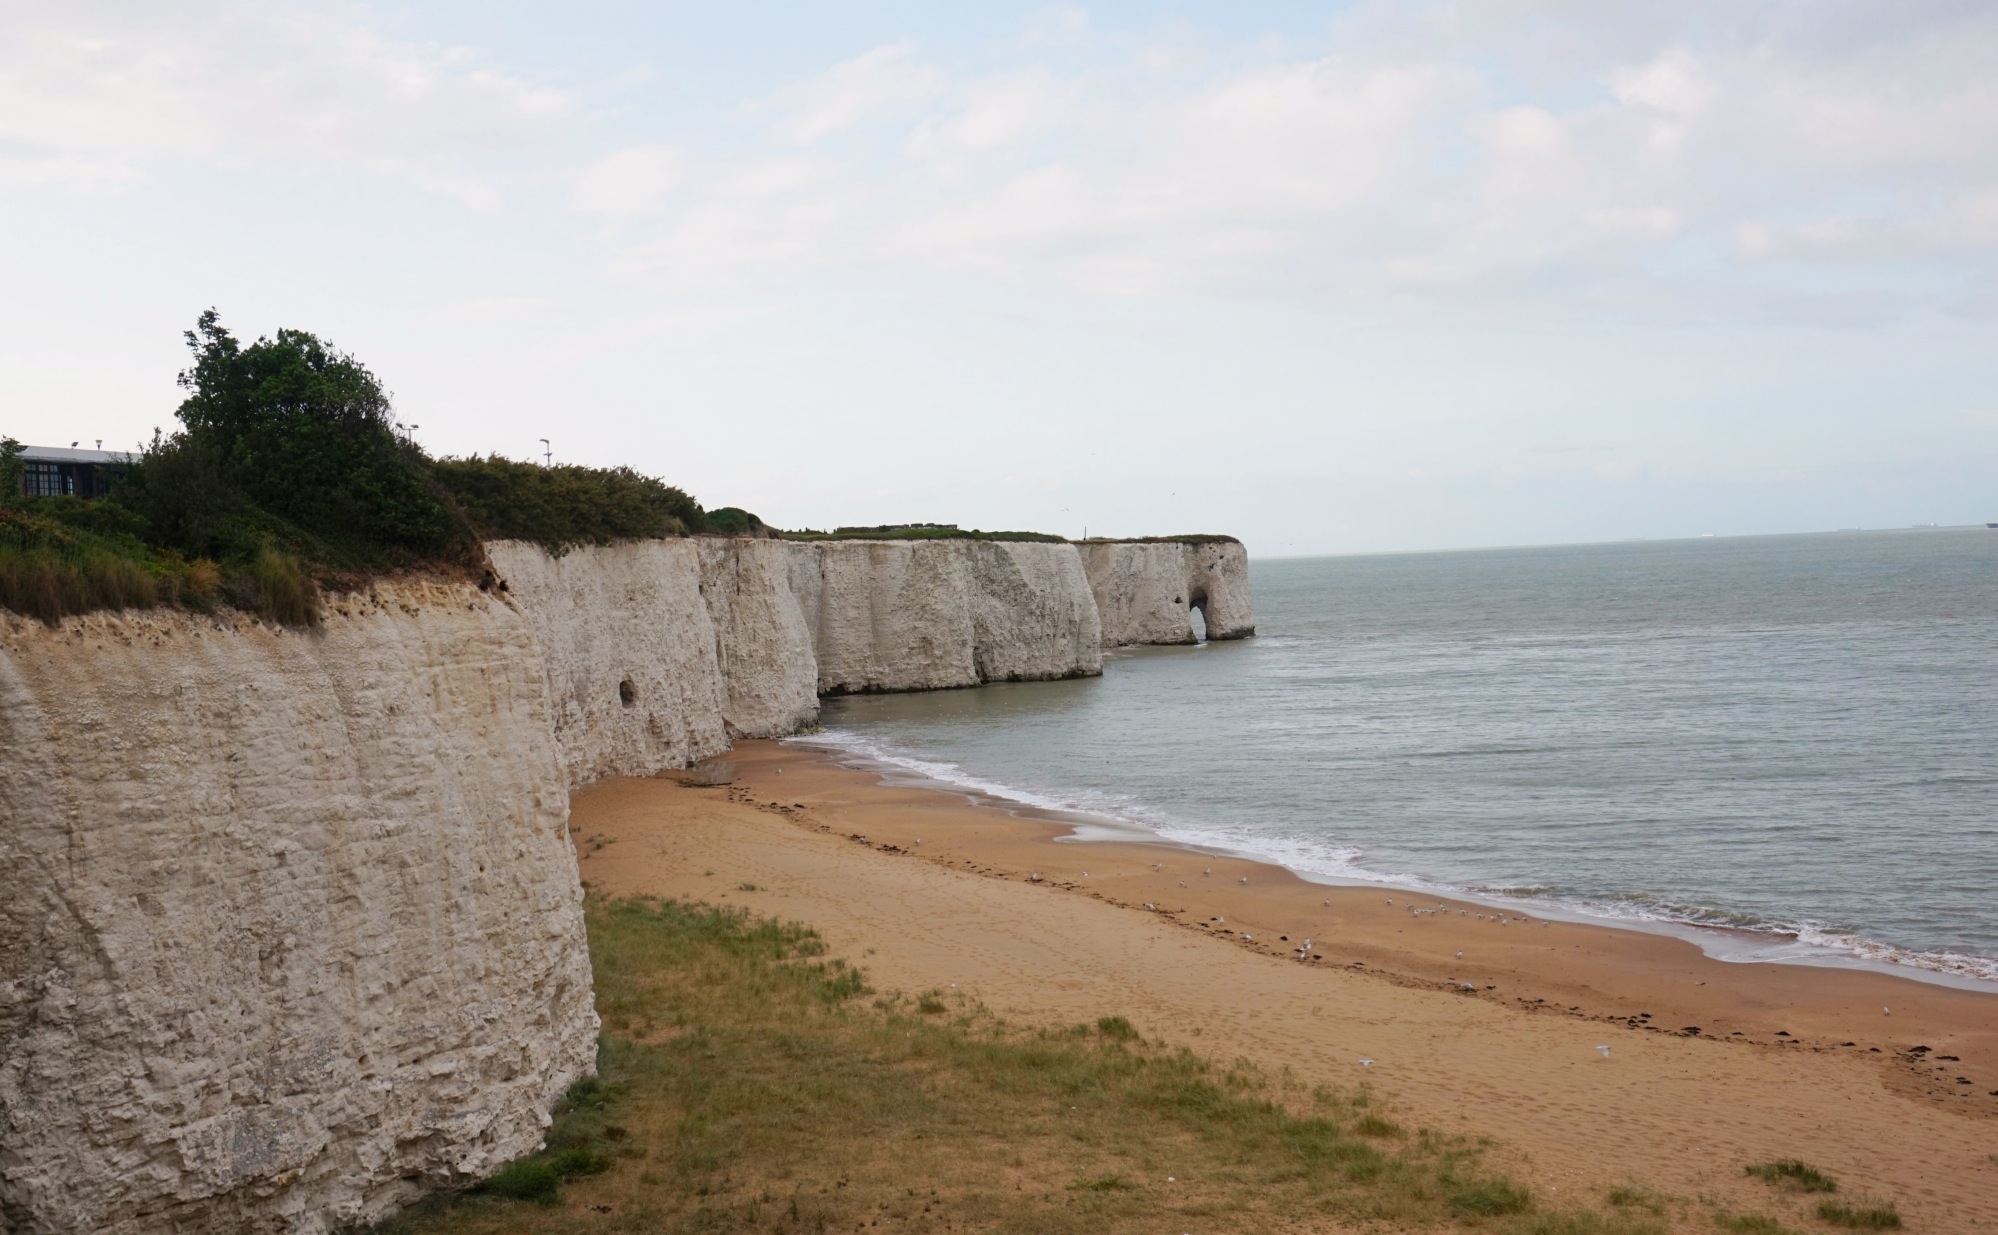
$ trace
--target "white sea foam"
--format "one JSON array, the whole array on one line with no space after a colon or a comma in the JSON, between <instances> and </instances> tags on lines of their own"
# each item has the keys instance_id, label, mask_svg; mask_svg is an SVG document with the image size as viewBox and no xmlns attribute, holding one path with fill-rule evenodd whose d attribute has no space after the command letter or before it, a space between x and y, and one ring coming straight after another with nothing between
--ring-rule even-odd
<instances>
[{"instance_id":1,"label":"white sea foam","mask_svg":"<svg viewBox=\"0 0 1998 1235\"><path fill-rule=\"evenodd\" d=\"M853 730L835 727L784 741L831 748L891 779L902 773L918 782L1064 816L1074 831L1065 839L1079 842L1157 839L1191 848L1274 864L1317 883L1390 887L1514 909L1535 917L1612 925L1673 935L1695 943L1714 959L1742 963L1785 963L1878 970L1941 984L1987 990L1998 983L1998 959L1953 952L1922 952L1871 940L1821 924L1747 921L1709 908L1659 906L1628 899L1540 896L1520 890L1461 885L1406 873L1380 871L1361 865L1362 850L1224 825L1193 825L1171 819L1131 796L1085 790L1033 791L980 777L951 762L915 757Z\"/></svg>"}]
</instances>

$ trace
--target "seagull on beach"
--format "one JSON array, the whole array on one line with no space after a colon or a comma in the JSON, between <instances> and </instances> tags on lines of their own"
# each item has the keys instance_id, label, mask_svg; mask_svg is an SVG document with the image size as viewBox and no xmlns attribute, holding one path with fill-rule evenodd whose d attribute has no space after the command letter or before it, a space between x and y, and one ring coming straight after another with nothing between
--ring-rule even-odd
<instances>
[{"instance_id":1,"label":"seagull on beach","mask_svg":"<svg viewBox=\"0 0 1998 1235\"><path fill-rule=\"evenodd\" d=\"M1463 950L1458 950L1455 954L1456 959L1462 959L1464 955Z\"/></svg>"},{"instance_id":2,"label":"seagull on beach","mask_svg":"<svg viewBox=\"0 0 1998 1235\"><path fill-rule=\"evenodd\" d=\"M1358 1061L1363 1068L1370 1068L1375 1061L1370 1058L1363 1058Z\"/></svg>"},{"instance_id":3,"label":"seagull on beach","mask_svg":"<svg viewBox=\"0 0 1998 1235\"><path fill-rule=\"evenodd\" d=\"M1608 1059L1610 1055L1610 1047L1605 1044L1599 1044L1596 1048L1601 1054L1604 1059Z\"/></svg>"}]
</instances>

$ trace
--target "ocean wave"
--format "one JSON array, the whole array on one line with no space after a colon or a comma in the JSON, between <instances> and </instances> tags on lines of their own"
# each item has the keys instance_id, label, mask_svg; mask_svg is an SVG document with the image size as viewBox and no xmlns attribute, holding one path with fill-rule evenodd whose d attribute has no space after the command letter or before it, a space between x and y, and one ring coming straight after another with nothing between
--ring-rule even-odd
<instances>
[{"instance_id":1,"label":"ocean wave","mask_svg":"<svg viewBox=\"0 0 1998 1235\"><path fill-rule=\"evenodd\" d=\"M1270 863L1317 881L1385 887L1516 908L1532 907L1538 915L1644 929L1673 928L1716 959L1901 969L1917 980L1929 975L1998 985L1998 958L1948 951L1920 951L1865 938L1850 929L1817 922L1773 921L1745 911L1676 902L1642 892L1595 895L1544 885L1459 884L1409 873L1380 871L1361 864L1362 849L1223 825L1194 825L1165 816L1132 796L1088 790L1034 791L980 777L953 763L913 756L853 730L834 727L783 741L827 747L884 769L898 769L928 783L1039 810L1093 818L1110 825L1108 832L1078 832L1077 840L1126 839L1132 829L1178 845Z\"/></svg>"}]
</instances>

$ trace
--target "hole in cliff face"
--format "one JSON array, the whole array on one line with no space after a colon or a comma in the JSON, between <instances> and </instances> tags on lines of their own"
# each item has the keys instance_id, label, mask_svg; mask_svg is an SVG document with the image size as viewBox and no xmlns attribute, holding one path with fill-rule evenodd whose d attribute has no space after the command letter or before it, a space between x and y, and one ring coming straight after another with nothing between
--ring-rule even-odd
<instances>
[{"instance_id":1,"label":"hole in cliff face","mask_svg":"<svg viewBox=\"0 0 1998 1235\"><path fill-rule=\"evenodd\" d=\"M635 702L637 693L632 682L628 677L620 682L618 689L619 697L624 707L631 707Z\"/></svg>"},{"instance_id":2,"label":"hole in cliff face","mask_svg":"<svg viewBox=\"0 0 1998 1235\"><path fill-rule=\"evenodd\" d=\"M1189 596L1189 616L1194 636L1197 642L1206 642L1208 637L1205 610L1207 599L1204 592L1195 592Z\"/></svg>"}]
</instances>

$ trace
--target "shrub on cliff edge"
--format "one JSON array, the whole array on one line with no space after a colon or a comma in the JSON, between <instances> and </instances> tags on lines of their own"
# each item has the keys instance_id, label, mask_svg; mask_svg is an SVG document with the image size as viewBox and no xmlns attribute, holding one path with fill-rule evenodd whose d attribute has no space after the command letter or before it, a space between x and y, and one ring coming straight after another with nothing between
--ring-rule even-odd
<instances>
[{"instance_id":1,"label":"shrub on cliff edge","mask_svg":"<svg viewBox=\"0 0 1998 1235\"><path fill-rule=\"evenodd\" d=\"M184 336L194 359L177 380L188 393L176 412L183 428L145 453L121 498L146 514L155 537L182 551L251 559L274 542L290 540L329 566L370 570L470 558L474 538L433 476L429 460L393 416L389 395L366 365L308 332L288 329L244 345L225 329L210 308Z\"/></svg>"},{"instance_id":2,"label":"shrub on cliff edge","mask_svg":"<svg viewBox=\"0 0 1998 1235\"><path fill-rule=\"evenodd\" d=\"M707 518L698 503L684 491L625 467L603 469L569 465L550 467L490 455L461 458L449 457L434 462L434 474L480 538L530 540L558 555L579 545L676 536L707 530Z\"/></svg>"}]
</instances>

